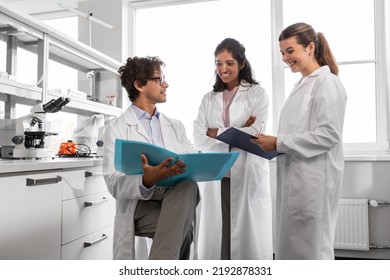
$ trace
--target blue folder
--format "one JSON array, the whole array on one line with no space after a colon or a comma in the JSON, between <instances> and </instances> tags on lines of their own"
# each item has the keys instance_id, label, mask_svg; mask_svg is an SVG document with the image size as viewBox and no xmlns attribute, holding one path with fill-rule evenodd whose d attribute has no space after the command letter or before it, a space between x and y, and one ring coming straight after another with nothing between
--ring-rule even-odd
<instances>
[{"instance_id":1,"label":"blue folder","mask_svg":"<svg viewBox=\"0 0 390 280\"><path fill-rule=\"evenodd\" d=\"M163 187L172 187L180 181L186 179L191 179L197 182L220 180L226 175L238 157L239 152L221 153L196 153L178 154L161 147L149 143L137 141L116 139L115 144L115 168L117 171L128 175L143 174L141 153L147 155L149 165L158 165L169 157L173 157L174 161L183 160L186 165L186 172L159 181L156 185Z\"/></svg>"},{"instance_id":2,"label":"blue folder","mask_svg":"<svg viewBox=\"0 0 390 280\"><path fill-rule=\"evenodd\" d=\"M238 129L231 127L216 137L219 140L232 146L243 150L267 159L269 160L281 154L276 151L276 150L268 152L264 150L259 146L255 144L250 141L251 138L256 138L256 137Z\"/></svg>"}]
</instances>

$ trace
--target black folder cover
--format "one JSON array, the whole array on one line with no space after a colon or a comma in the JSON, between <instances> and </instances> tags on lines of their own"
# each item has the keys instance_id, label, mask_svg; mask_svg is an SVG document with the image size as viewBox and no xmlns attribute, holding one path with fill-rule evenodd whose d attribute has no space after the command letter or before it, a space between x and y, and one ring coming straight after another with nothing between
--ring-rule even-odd
<instances>
[{"instance_id":1,"label":"black folder cover","mask_svg":"<svg viewBox=\"0 0 390 280\"><path fill-rule=\"evenodd\" d=\"M276 150L269 152L265 151L259 146L255 144L250 141L251 138L256 138L256 136L251 135L241 130L231 127L216 137L219 140L232 146L243 150L248 152L270 160L280 154Z\"/></svg>"}]
</instances>

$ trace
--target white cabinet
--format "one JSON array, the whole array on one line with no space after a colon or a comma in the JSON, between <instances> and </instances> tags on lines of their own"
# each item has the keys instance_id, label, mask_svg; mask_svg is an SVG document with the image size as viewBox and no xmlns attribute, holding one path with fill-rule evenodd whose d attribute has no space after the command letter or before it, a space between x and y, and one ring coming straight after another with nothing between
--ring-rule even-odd
<instances>
[{"instance_id":1,"label":"white cabinet","mask_svg":"<svg viewBox=\"0 0 390 280\"><path fill-rule=\"evenodd\" d=\"M0 174L0 259L10 260L19 259L31 260L36 259L46 260L53 259L113 259L113 227L115 212L115 200L107 190L102 174L102 166L90 166L85 168L59 169L42 173L33 172L13 173Z\"/></svg>"},{"instance_id":2,"label":"white cabinet","mask_svg":"<svg viewBox=\"0 0 390 280\"><path fill-rule=\"evenodd\" d=\"M112 259L113 227L115 212L115 200L107 190L100 168L95 167L82 170L78 170L66 171L62 173L63 179L62 224L62 259Z\"/></svg>"},{"instance_id":3,"label":"white cabinet","mask_svg":"<svg viewBox=\"0 0 390 280\"><path fill-rule=\"evenodd\" d=\"M61 237L61 206L62 178L60 173L56 172L51 173L29 174L6 176L0 176L0 259L60 259Z\"/></svg>"},{"instance_id":4,"label":"white cabinet","mask_svg":"<svg viewBox=\"0 0 390 280\"><path fill-rule=\"evenodd\" d=\"M67 244L62 246L62 260L107 260L112 259L113 241L113 226L109 226L98 231L92 233Z\"/></svg>"}]
</instances>

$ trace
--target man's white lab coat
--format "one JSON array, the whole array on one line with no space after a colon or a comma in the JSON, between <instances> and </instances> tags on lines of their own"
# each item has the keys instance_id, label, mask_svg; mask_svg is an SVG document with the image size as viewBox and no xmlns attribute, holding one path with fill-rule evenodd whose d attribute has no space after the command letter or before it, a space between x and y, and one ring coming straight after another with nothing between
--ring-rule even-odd
<instances>
[{"instance_id":1,"label":"man's white lab coat","mask_svg":"<svg viewBox=\"0 0 390 280\"><path fill-rule=\"evenodd\" d=\"M142 175L127 175L117 172L114 167L115 139L121 139L141 141L152 143L142 125L138 120L133 110L129 107L122 115L108 124L105 132L104 145L103 174L109 191L116 200L116 212L114 228L114 259L135 259L134 242L134 213L138 201L143 199L140 193L139 187L142 183ZM160 119L162 138L166 149L179 153L189 153L195 151L192 145L186 135L184 126L180 121L171 119L160 113Z\"/></svg>"}]
</instances>

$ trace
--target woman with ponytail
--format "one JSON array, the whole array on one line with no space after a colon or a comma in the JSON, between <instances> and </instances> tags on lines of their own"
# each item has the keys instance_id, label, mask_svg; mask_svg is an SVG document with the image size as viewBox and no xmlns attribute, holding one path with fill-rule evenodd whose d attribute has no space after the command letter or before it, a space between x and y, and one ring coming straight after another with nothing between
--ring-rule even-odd
<instances>
[{"instance_id":1,"label":"woman with ponytail","mask_svg":"<svg viewBox=\"0 0 390 280\"><path fill-rule=\"evenodd\" d=\"M253 141L267 151L276 150L281 153L277 158L276 236L276 244L275 253L276 259L334 259L333 243L335 232L340 192L344 168L342 134L347 96L344 88L338 77L338 68L327 41L322 33L318 33L309 25L305 23L297 23L288 27L281 32L279 39L279 45L283 60L295 74L299 72L302 76L287 99L281 112L277 136L258 135L258 139Z\"/></svg>"}]
</instances>

